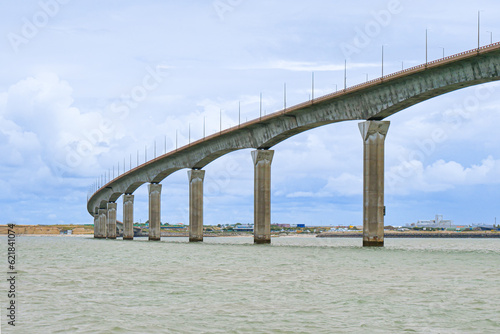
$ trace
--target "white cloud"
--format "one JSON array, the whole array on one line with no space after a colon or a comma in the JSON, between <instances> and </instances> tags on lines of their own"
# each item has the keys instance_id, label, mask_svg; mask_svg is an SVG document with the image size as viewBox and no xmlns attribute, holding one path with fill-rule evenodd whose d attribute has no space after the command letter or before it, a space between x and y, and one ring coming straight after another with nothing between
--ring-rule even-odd
<instances>
[{"instance_id":1,"label":"white cloud","mask_svg":"<svg viewBox=\"0 0 500 334\"><path fill-rule=\"evenodd\" d=\"M288 198L302 198L306 197L307 198L317 197L320 195L317 193L310 192L306 192L298 191L300 192L295 192L291 193L286 196Z\"/></svg>"},{"instance_id":2,"label":"white cloud","mask_svg":"<svg viewBox=\"0 0 500 334\"><path fill-rule=\"evenodd\" d=\"M469 167L465 167L457 162L440 160L436 161L430 165L424 166L421 161L415 160L390 167L386 175L386 191L390 194L408 194L414 192L440 192L462 186L471 186L495 184L500 183L500 160L495 160L491 155L486 158L479 164L474 164Z\"/></svg>"},{"instance_id":3,"label":"white cloud","mask_svg":"<svg viewBox=\"0 0 500 334\"><path fill-rule=\"evenodd\" d=\"M361 195L363 192L363 182L362 175L353 175L349 173L343 173L338 177L331 177L328 179L328 183L323 190L330 192L328 193L343 195L341 196L346 196Z\"/></svg>"},{"instance_id":4,"label":"white cloud","mask_svg":"<svg viewBox=\"0 0 500 334\"><path fill-rule=\"evenodd\" d=\"M4 172L3 177L19 187L36 192L42 191L42 185L46 186L60 177L63 172L82 177L97 169L96 162L96 156L100 150L94 150L100 143L89 149L88 156L81 156L76 163L70 159L78 153L78 146L95 127L103 117L97 112L84 112L73 106L72 90L69 84L52 73L45 73L37 76L27 78L12 85L0 95L0 153L4 156L3 165L10 168Z\"/></svg>"},{"instance_id":5,"label":"white cloud","mask_svg":"<svg viewBox=\"0 0 500 334\"><path fill-rule=\"evenodd\" d=\"M234 69L263 69L272 70L270 69L279 70L296 71L300 72L304 71L306 72L337 71L344 71L345 67L345 64L330 64L309 62L305 61L300 61L286 60L276 60L261 64L251 65L242 67L238 67ZM378 63L347 63L347 70L365 68L369 68L378 67L381 65Z\"/></svg>"}]
</instances>

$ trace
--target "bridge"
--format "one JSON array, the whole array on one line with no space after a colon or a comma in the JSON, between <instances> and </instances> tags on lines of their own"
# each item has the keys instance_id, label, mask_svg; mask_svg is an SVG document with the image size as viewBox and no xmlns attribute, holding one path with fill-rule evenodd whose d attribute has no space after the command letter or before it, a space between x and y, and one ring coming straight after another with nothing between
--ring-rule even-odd
<instances>
[{"instance_id":1,"label":"bridge","mask_svg":"<svg viewBox=\"0 0 500 334\"><path fill-rule=\"evenodd\" d=\"M254 243L270 243L271 189L271 168L274 152L271 147L299 133L321 126L342 121L361 120L359 127L364 144L363 173L363 246L384 246L384 145L390 122L384 119L415 104L462 88L500 80L500 42L439 59L394 73L308 101L238 125L194 142L155 158L124 173L97 188L88 199L87 210L94 218L94 238L116 238L116 219L117 201L123 194L124 239L133 239L133 219L134 191L142 185L148 182L149 200L149 240L160 240L161 181L178 170L188 169L189 189L189 241L194 242L203 240L203 185L206 165L224 155L237 150L251 148L254 167Z\"/></svg>"}]
</instances>

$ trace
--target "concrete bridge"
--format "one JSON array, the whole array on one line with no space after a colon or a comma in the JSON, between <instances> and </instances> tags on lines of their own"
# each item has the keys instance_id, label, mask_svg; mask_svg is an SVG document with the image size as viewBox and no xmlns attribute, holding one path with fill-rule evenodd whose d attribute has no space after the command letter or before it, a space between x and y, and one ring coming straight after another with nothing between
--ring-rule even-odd
<instances>
[{"instance_id":1,"label":"concrete bridge","mask_svg":"<svg viewBox=\"0 0 500 334\"><path fill-rule=\"evenodd\" d=\"M384 246L384 144L390 121L382 121L392 115L411 106L434 97L466 87L500 80L500 43L495 43L407 69L300 104L233 127L197 141L149 161L115 178L98 189L88 200L87 209L94 218L95 238L116 238L116 219L117 201L123 194L124 239L132 239L134 191L143 184L149 183L149 240L160 240L161 181L179 169L188 169L189 189L189 241L203 241L203 197L204 167L219 157L236 150L253 148L252 155L254 166L254 243L270 243L271 185L271 165L274 153L270 148L294 135L323 125L350 120L362 120L359 126L364 145L363 246Z\"/></svg>"}]
</instances>

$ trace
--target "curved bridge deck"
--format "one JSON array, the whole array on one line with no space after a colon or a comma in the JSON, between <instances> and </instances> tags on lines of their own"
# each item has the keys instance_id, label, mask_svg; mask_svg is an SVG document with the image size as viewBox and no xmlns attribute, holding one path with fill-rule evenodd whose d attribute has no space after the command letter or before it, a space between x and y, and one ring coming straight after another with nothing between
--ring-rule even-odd
<instances>
[{"instance_id":1,"label":"curved bridge deck","mask_svg":"<svg viewBox=\"0 0 500 334\"><path fill-rule=\"evenodd\" d=\"M397 72L284 109L230 128L196 141L151 160L120 175L99 188L88 200L87 207L89 213L94 216L107 207L108 203L113 203L123 194L131 195L137 188L146 183L157 184L174 172L183 169L198 170L220 157L233 151L250 148L266 150L296 134L324 125L349 120L364 120L377 122L413 105L437 96L466 87L499 80L500 76L500 42L499 42L420 65ZM373 130L368 125L363 129L366 143ZM384 137L387 130L383 124L374 126Z\"/></svg>"}]
</instances>

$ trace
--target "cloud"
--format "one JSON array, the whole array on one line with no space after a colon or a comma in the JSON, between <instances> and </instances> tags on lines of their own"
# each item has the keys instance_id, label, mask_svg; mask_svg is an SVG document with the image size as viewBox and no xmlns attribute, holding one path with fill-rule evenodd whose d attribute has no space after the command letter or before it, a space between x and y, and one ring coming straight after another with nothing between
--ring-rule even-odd
<instances>
[{"instance_id":1,"label":"cloud","mask_svg":"<svg viewBox=\"0 0 500 334\"><path fill-rule=\"evenodd\" d=\"M235 69L241 69L245 70L250 69L273 69L278 70L297 71L299 72L304 71L308 72L335 71L344 71L345 67L345 64L333 64L319 63L303 61L279 60L275 60L266 63L246 66L242 67L234 68ZM347 69L365 68L372 67L378 67L381 65L378 63L347 63Z\"/></svg>"},{"instance_id":2,"label":"cloud","mask_svg":"<svg viewBox=\"0 0 500 334\"><path fill-rule=\"evenodd\" d=\"M348 173L342 173L340 176L336 177L331 176L327 178L327 184L323 187L316 191L297 191L289 193L284 197L289 198L314 198L341 197L345 197L358 196L363 194L363 181L360 175L356 176ZM274 195L283 195L282 191Z\"/></svg>"},{"instance_id":3,"label":"cloud","mask_svg":"<svg viewBox=\"0 0 500 334\"><path fill-rule=\"evenodd\" d=\"M344 196L350 196L361 195L363 192L363 182L362 175L353 175L349 173L343 173L338 177L330 177L326 186L325 186L324 190L332 194L336 194Z\"/></svg>"},{"instance_id":4,"label":"cloud","mask_svg":"<svg viewBox=\"0 0 500 334\"><path fill-rule=\"evenodd\" d=\"M298 191L300 192L295 192L291 193L286 196L288 198L307 198L318 197L320 193L306 192Z\"/></svg>"},{"instance_id":5,"label":"cloud","mask_svg":"<svg viewBox=\"0 0 500 334\"><path fill-rule=\"evenodd\" d=\"M390 167L386 176L386 191L390 194L398 194L402 195L417 192L429 193L446 191L461 186L473 186L495 184L500 183L500 160L495 160L491 155L482 160L480 164L474 164L469 167L465 167L461 164L455 161L449 161L439 160L425 167L421 161L414 160Z\"/></svg>"},{"instance_id":6,"label":"cloud","mask_svg":"<svg viewBox=\"0 0 500 334\"><path fill-rule=\"evenodd\" d=\"M62 168L74 175L84 176L88 173L87 167L96 162L91 157L99 151L89 154L89 161L80 158L81 164L71 164L70 153L74 152L80 142L92 131L103 117L97 112L83 112L73 105L72 90L67 82L59 79L57 75L50 73L46 73L38 76L30 77L11 85L6 92L2 92L0 96L0 150L5 158L3 162L6 167L12 167L7 172L16 174L18 185L24 179L30 182L29 188L37 184L45 184L47 179L58 177L58 173Z\"/></svg>"}]
</instances>

